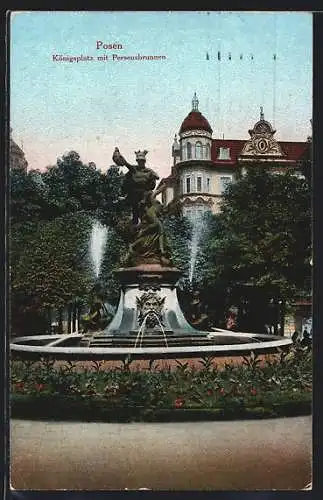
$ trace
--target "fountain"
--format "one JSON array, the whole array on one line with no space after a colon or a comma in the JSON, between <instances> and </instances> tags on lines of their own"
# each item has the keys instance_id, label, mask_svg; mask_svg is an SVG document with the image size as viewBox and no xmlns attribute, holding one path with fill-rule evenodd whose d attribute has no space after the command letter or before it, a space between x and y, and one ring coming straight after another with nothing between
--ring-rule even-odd
<instances>
[{"instance_id":1,"label":"fountain","mask_svg":"<svg viewBox=\"0 0 323 500\"><path fill-rule=\"evenodd\" d=\"M133 239L117 273L121 286L121 294L117 311L109 325L104 330L91 332L90 336L83 333L64 335L46 335L23 337L13 339L10 345L12 356L35 358L50 356L60 359L124 359L130 356L134 359L146 359L179 358L246 354L252 351L263 352L276 352L278 348L292 345L291 339L267 334L255 334L212 328L211 332L197 330L187 322L178 303L176 285L182 273L172 264L171 253L160 217L163 207L156 199L158 193L155 189L158 174L145 166L147 151L136 151L137 166L129 164L116 148L112 159L117 165L127 167L128 171L124 178L123 191L132 207ZM100 225L96 224L93 229L91 244L93 253L96 274L98 277L106 233ZM190 278L192 281L197 257L200 232L193 230L194 249L191 260Z\"/></svg>"},{"instance_id":2,"label":"fountain","mask_svg":"<svg viewBox=\"0 0 323 500\"><path fill-rule=\"evenodd\" d=\"M200 245L203 240L206 236L207 224L203 213L202 215L197 215L193 218L192 223L192 232L191 239L189 243L190 247L189 272L189 282L192 286L196 265L198 261L198 256L200 249Z\"/></svg>"},{"instance_id":3,"label":"fountain","mask_svg":"<svg viewBox=\"0 0 323 500\"><path fill-rule=\"evenodd\" d=\"M107 228L98 221L94 221L91 234L90 245L90 252L92 260L94 267L95 274L97 278L99 277L100 269L103 256L107 239Z\"/></svg>"}]
</instances>

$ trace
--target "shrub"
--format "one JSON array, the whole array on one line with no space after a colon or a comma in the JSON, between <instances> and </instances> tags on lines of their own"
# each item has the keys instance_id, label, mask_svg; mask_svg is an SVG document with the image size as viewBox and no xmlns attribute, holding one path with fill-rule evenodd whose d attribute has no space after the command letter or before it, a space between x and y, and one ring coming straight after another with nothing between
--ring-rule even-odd
<instances>
[{"instance_id":1,"label":"shrub","mask_svg":"<svg viewBox=\"0 0 323 500\"><path fill-rule=\"evenodd\" d=\"M50 359L35 362L12 360L11 376L12 409L14 417L18 401L29 401L33 401L64 400L69 407L84 409L91 401L92 412L88 409L85 413L94 420L98 417L111 418L111 410L128 411L128 415L138 415L138 410L142 418L151 416L161 411L215 410L214 416L247 416L251 414L255 416L274 416L288 411L287 406L297 412L301 406L305 412L311 411L312 369L311 351L294 347L287 352L281 352L276 356L267 357L261 365L259 358L252 352L239 366L226 363L222 369L206 360L201 360L201 370L179 362L175 371L153 369L150 362L150 370L135 371L130 369L127 362L120 368L104 370L104 365L98 361L80 371L78 364L69 362L59 364ZM39 409L39 405L34 408L36 414Z\"/></svg>"}]
</instances>

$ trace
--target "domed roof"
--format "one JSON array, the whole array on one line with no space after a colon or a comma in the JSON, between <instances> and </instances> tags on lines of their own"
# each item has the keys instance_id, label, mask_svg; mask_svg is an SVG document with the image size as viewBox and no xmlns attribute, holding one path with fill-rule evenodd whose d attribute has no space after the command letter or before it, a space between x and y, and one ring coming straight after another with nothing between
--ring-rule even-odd
<instances>
[{"instance_id":1,"label":"domed roof","mask_svg":"<svg viewBox=\"0 0 323 500\"><path fill-rule=\"evenodd\" d=\"M11 154L15 153L20 155L23 156L24 154L23 150L19 147L17 143L12 139L10 139L10 152Z\"/></svg>"},{"instance_id":2,"label":"domed roof","mask_svg":"<svg viewBox=\"0 0 323 500\"><path fill-rule=\"evenodd\" d=\"M181 133L188 130L199 129L205 130L211 133L213 132L211 127L208 121L203 115L201 112L197 111L191 111L184 120L182 124L180 129L180 133Z\"/></svg>"},{"instance_id":3,"label":"domed roof","mask_svg":"<svg viewBox=\"0 0 323 500\"><path fill-rule=\"evenodd\" d=\"M208 131L212 134L212 129L208 121L198 109L198 100L195 92L192 102L192 106L193 104L192 110L186 117L182 123L179 133L182 133L189 130L200 129Z\"/></svg>"}]
</instances>

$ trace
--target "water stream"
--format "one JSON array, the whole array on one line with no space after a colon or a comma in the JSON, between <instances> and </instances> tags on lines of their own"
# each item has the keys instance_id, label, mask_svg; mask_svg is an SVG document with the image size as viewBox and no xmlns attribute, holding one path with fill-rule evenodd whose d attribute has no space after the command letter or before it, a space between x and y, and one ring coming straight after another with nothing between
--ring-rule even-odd
<instances>
[{"instance_id":1,"label":"water stream","mask_svg":"<svg viewBox=\"0 0 323 500\"><path fill-rule=\"evenodd\" d=\"M137 344L139 340L139 347L142 347L142 343L144 334L144 331L148 317L152 315L156 317L158 323L163 334L164 339L166 347L168 347L167 338L164 327L163 326L158 316L155 311L149 311L144 318L138 332L135 342L134 346L136 349L137 345Z\"/></svg>"},{"instance_id":2,"label":"water stream","mask_svg":"<svg viewBox=\"0 0 323 500\"><path fill-rule=\"evenodd\" d=\"M201 243L203 243L205 238L207 234L207 221L203 215L197 215L191 220L192 226L192 231L191 238L189 242L190 249L189 270L189 280L190 284L192 284L200 251Z\"/></svg>"},{"instance_id":3,"label":"water stream","mask_svg":"<svg viewBox=\"0 0 323 500\"><path fill-rule=\"evenodd\" d=\"M99 221L94 221L90 241L90 252L94 268L94 271L97 278L99 277L100 270L103 257L105 249L107 237L107 227L103 226Z\"/></svg>"}]
</instances>

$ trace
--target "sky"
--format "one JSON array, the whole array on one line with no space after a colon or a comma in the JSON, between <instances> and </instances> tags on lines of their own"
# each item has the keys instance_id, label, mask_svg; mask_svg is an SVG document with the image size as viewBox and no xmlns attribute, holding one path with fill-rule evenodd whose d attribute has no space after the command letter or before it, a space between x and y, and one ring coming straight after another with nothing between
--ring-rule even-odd
<instances>
[{"instance_id":1,"label":"sky","mask_svg":"<svg viewBox=\"0 0 323 500\"><path fill-rule=\"evenodd\" d=\"M312 102L312 14L305 12L192 12L26 11L13 13L11 17L10 62L10 123L14 140L23 147L30 168L43 170L69 151L76 150L86 164L92 160L103 172L112 164L113 151L116 145L129 162L135 163L134 151L148 149L147 164L163 177L169 175L172 162L171 151L174 136L187 114L191 111L193 94L197 93L200 110L209 121L213 130L213 138L249 139L248 131L259 119L261 104L266 118L275 127L277 141L304 141L311 134ZM158 60L112 60L113 55L167 56ZM61 56L81 57L93 56L93 61L66 62L57 60ZM123 49L97 49L97 41L107 44L121 43ZM108 61L99 61L96 57L108 55Z\"/></svg>"}]
</instances>

